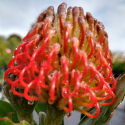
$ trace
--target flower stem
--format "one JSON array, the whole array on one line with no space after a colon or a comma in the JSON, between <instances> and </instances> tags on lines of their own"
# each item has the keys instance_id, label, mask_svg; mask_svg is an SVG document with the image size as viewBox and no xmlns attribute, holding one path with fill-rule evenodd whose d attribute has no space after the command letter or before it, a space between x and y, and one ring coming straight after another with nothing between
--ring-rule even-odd
<instances>
[{"instance_id":1,"label":"flower stem","mask_svg":"<svg viewBox=\"0 0 125 125\"><path fill-rule=\"evenodd\" d=\"M46 115L42 113L39 114L40 120L38 121L41 121L39 125L60 125L64 118L65 114L66 113L62 110L58 110L54 105L47 105L47 114Z\"/></svg>"}]
</instances>

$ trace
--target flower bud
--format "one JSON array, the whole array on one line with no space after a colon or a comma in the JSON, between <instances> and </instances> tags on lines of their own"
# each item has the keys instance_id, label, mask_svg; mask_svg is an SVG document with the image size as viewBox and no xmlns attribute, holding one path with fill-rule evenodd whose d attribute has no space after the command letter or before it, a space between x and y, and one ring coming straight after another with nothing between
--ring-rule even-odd
<instances>
[{"instance_id":1,"label":"flower bud","mask_svg":"<svg viewBox=\"0 0 125 125\"><path fill-rule=\"evenodd\" d=\"M51 105L55 104L59 110L65 110L65 112L70 113L74 110L76 110L90 117L95 118L99 116L100 112L100 105L107 106L113 104L115 100L115 96L114 93L116 85L116 82L113 76L111 67L112 65L112 58L111 53L108 47L108 36L104 29L104 25L100 22L99 22L89 13L84 14L84 10L80 7L70 7L66 10L67 5L63 2L58 8L57 13L55 18L53 15L54 9L53 7L49 7L46 12L41 13L34 28L23 38L22 42L15 51L13 60L12 58L8 65L8 69L5 73L5 79L11 86L13 93L19 96L25 97L28 100L37 100L41 102L47 103ZM98 112L95 114L91 114L86 111L91 108L96 107ZM17 76L17 80L13 81L8 78L8 75L11 73ZM20 88L24 90L24 93L20 93L14 88ZM110 99L112 97L112 101L107 103L106 100Z\"/></svg>"}]
</instances>

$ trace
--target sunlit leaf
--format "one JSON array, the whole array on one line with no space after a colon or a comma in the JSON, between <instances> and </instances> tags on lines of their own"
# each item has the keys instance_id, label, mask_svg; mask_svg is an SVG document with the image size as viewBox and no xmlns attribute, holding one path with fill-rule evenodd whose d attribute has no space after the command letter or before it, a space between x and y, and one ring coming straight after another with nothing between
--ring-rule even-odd
<instances>
[{"instance_id":1,"label":"sunlit leaf","mask_svg":"<svg viewBox=\"0 0 125 125\"><path fill-rule=\"evenodd\" d=\"M3 117L5 118L0 118L0 125L31 125L29 123L25 121L21 121L20 123L14 123L7 117Z\"/></svg>"}]
</instances>

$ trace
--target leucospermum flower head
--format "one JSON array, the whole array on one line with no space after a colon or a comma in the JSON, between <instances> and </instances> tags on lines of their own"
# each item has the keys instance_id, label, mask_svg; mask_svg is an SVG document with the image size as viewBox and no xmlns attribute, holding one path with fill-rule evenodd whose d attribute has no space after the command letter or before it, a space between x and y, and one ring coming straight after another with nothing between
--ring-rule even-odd
<instances>
[{"instance_id":1,"label":"leucospermum flower head","mask_svg":"<svg viewBox=\"0 0 125 125\"><path fill-rule=\"evenodd\" d=\"M72 110L76 110L90 117L95 118L100 115L100 105L106 106L114 103L115 99L114 90L115 92L116 82L113 76L111 66L112 68L112 56L110 51L108 47L108 36L104 29L104 25L98 21L88 12L84 15L84 10L80 7L69 7L66 11L67 5L63 2L58 8L57 13L55 17L53 16L54 10L53 6L48 7L47 11L40 14L34 27L23 39L21 44L17 47L15 51L14 56L10 61L8 65L8 69L5 73L5 79L11 86L12 92L17 95L24 97L28 100L37 101L47 103L51 105L55 105L59 110L63 110L68 113L72 113ZM9 73L12 73L18 77L15 81L11 81L8 77ZM96 114L91 114L86 111L95 106L97 110ZM18 90L14 88L19 88L24 90L21 94ZM110 103L105 101L111 98L113 99Z\"/></svg>"}]
</instances>

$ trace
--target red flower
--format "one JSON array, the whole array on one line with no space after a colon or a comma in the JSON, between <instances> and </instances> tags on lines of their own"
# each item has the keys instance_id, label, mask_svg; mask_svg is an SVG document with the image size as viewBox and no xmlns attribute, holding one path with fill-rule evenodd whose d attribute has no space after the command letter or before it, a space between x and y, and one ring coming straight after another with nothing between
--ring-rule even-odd
<instances>
[{"instance_id":1,"label":"red flower","mask_svg":"<svg viewBox=\"0 0 125 125\"><path fill-rule=\"evenodd\" d=\"M104 29L104 25L98 21L88 12L84 16L84 10L80 7L69 7L66 13L66 4L62 3L58 8L57 13L55 19L53 15L54 9L51 5L46 12L41 13L33 29L25 36L20 45L16 49L14 54L14 58L10 61L8 65L8 69L5 74L5 78L8 83L11 84L11 88L14 94L24 97L28 100L37 100L41 102L49 103L50 105L55 104L59 110L64 110L70 114L72 110L76 110L88 116L93 118L97 117L100 113L100 109L99 105L105 105L105 106L113 104L115 100L115 96L113 92L115 92L116 82L113 76L111 68L112 64L112 57L108 47L108 36ZM18 76L18 79L14 82L7 78L9 73L12 73ZM93 107L97 107L97 114L90 114L86 111ZM15 91L15 87L24 89L24 93L20 93L17 91ZM111 98L112 98L112 101L107 103L103 102Z\"/></svg>"}]
</instances>

